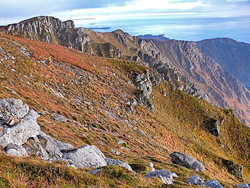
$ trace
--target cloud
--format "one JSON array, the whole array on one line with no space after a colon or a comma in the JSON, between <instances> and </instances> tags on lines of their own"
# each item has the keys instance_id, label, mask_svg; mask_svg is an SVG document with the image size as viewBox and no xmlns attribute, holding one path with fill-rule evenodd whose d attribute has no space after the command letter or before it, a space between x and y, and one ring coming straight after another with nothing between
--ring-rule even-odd
<instances>
[{"instance_id":1,"label":"cloud","mask_svg":"<svg viewBox=\"0 0 250 188\"><path fill-rule=\"evenodd\" d=\"M176 0L154 0L153 4L151 0L150 1L140 0L135 0L131 1L126 1L122 4L112 3L108 4L104 7L96 8L89 8L70 10L69 11L55 12L55 15L59 17L64 20L69 19L74 19L72 20L90 18L95 18L100 20L115 19L121 19L129 17L138 16L145 16L154 15L152 16L163 14L186 14L186 11L190 10L204 6L201 1L194 1L184 2Z\"/></svg>"},{"instance_id":2,"label":"cloud","mask_svg":"<svg viewBox=\"0 0 250 188\"><path fill-rule=\"evenodd\" d=\"M227 2L247 2L249 0L227 0Z\"/></svg>"}]
</instances>

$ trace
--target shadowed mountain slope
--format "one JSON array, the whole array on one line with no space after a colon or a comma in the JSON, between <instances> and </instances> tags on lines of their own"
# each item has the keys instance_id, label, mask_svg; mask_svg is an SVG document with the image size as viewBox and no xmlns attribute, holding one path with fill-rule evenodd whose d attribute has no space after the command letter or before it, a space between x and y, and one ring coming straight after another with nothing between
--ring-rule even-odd
<instances>
[{"instance_id":1,"label":"shadowed mountain slope","mask_svg":"<svg viewBox=\"0 0 250 188\"><path fill-rule=\"evenodd\" d=\"M157 45L159 49L165 56L169 58L171 62L175 64L179 71L180 70L182 75L186 75L192 78L192 81L198 84L205 92L212 103L217 105L223 108L230 108L235 110L235 112L242 121L248 125L249 125L250 121L249 114L250 106L249 102L250 98L250 92L244 87L242 83L229 73L223 70L219 64L211 58L203 53L197 48L195 43L191 42L171 40Z\"/></svg>"},{"instance_id":2,"label":"shadowed mountain slope","mask_svg":"<svg viewBox=\"0 0 250 188\"><path fill-rule=\"evenodd\" d=\"M196 43L197 47L204 53L209 56L221 65L222 68L233 75L244 84L249 84L250 82L250 44L235 41L235 40L227 38L217 38L219 39L214 39L204 40Z\"/></svg>"}]
</instances>

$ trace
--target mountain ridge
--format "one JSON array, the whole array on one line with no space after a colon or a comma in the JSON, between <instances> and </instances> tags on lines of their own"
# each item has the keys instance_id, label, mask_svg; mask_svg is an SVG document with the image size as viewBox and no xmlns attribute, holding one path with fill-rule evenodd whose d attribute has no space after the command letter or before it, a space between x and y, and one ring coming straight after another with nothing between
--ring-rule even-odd
<instances>
[{"instance_id":1,"label":"mountain ridge","mask_svg":"<svg viewBox=\"0 0 250 188\"><path fill-rule=\"evenodd\" d=\"M202 68L202 64L199 65L199 59L203 59L203 65L207 61L211 61L211 59L207 59L207 56L203 56L202 52L191 42L183 42L183 44L188 44L186 50L185 47L178 46L181 42L170 42L175 40L171 40L155 44L151 41L146 41L119 30L108 33L99 33L83 28L69 28L62 22L56 20L55 24L57 27L57 21L59 24L59 33L53 31L53 17L38 17L36 21L42 25L43 24L42 19L45 19L45 24L48 19L49 21L49 31L39 28L44 32L44 36L40 35L36 30L30 30L26 33L24 25L21 27L22 23L16 30L13 25L5 26L5 32L11 34L22 34L19 36L26 38L28 32L30 36L34 36L32 39L42 40L46 42L59 44L98 56L104 57L128 59L155 68L159 73L163 74L165 79L173 82L183 91L192 95L206 100L222 107L228 107L234 109L236 114L242 121L248 125L250 125L249 106L249 93L240 82L235 81L234 76L227 80L227 76L220 76L221 68L215 69L213 63L210 63L210 67L207 67L214 79L206 80L207 78L203 76L206 73L197 73L194 69L194 76L188 69L196 67L190 64L196 64ZM158 46L162 46L169 43L176 46L169 46L168 49L172 49L174 53L170 54L162 47L160 51ZM180 54L175 53L175 49L185 52L186 57L179 53ZM227 88L223 87L220 82L227 84ZM205 85L210 82L212 87ZM31 25L37 25L36 23L32 22ZM225 97L223 92L227 92ZM178 64L179 60L182 64ZM47 40L51 38L54 40ZM191 67L184 67L187 65ZM226 83L228 81L232 83ZM215 63L218 68L219 66Z\"/></svg>"}]
</instances>

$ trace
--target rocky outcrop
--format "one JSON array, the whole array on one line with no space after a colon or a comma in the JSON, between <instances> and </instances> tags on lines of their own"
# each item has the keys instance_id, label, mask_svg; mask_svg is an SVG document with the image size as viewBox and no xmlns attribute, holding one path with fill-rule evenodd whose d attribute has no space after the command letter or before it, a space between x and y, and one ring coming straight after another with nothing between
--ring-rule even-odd
<instances>
[{"instance_id":1,"label":"rocky outcrop","mask_svg":"<svg viewBox=\"0 0 250 188\"><path fill-rule=\"evenodd\" d=\"M172 162L181 166L183 166L187 168L192 169L196 171L203 171L205 170L205 166L200 162L191 157L190 155L179 152L175 152L171 154L170 155L170 156L172 160Z\"/></svg>"},{"instance_id":2,"label":"rocky outcrop","mask_svg":"<svg viewBox=\"0 0 250 188\"><path fill-rule=\"evenodd\" d=\"M27 142L29 138L33 138L37 136L40 132L40 127L35 120L40 116L33 110L29 109L28 105L23 105L23 102L21 100L11 99L0 99L0 125L1 129L0 136L0 145L4 147L5 152L8 154L15 154L18 156L26 155L25 149L21 146L26 142Z\"/></svg>"},{"instance_id":3,"label":"rocky outcrop","mask_svg":"<svg viewBox=\"0 0 250 188\"><path fill-rule=\"evenodd\" d=\"M115 160L114 159L106 158L102 152L95 146L91 146L87 145L81 147L75 148L70 144L59 141L55 139L41 131L39 126L36 121L39 116L38 113L31 109L19 99L0 99L0 145L3 147L6 154L9 155L19 156L20 157L26 155L37 155L41 158L51 162L59 160L67 162L67 166L73 166L77 168L92 167L101 167L113 164L114 165L118 165L132 171L131 166L124 162Z\"/></svg>"},{"instance_id":4,"label":"rocky outcrop","mask_svg":"<svg viewBox=\"0 0 250 188\"><path fill-rule=\"evenodd\" d=\"M161 179L163 183L168 185L173 184L173 178L175 177L179 177L175 174L177 173L173 173L168 170L155 170L153 166L153 165L152 161L150 164L149 162L150 170L151 168L150 172L147 173L146 177L149 178L157 177Z\"/></svg>"},{"instance_id":5,"label":"rocky outcrop","mask_svg":"<svg viewBox=\"0 0 250 188\"><path fill-rule=\"evenodd\" d=\"M217 137L220 137L220 128L219 121L211 117L212 118L210 118L207 120L206 120L203 122L205 126L211 134Z\"/></svg>"},{"instance_id":6,"label":"rocky outcrop","mask_svg":"<svg viewBox=\"0 0 250 188\"><path fill-rule=\"evenodd\" d=\"M152 93L152 88L151 75L148 70L146 72L141 74L133 73L132 77L133 81L138 87L139 88L135 91L136 99L137 103L141 105L145 105L151 110L155 111L154 106L150 101L150 96Z\"/></svg>"},{"instance_id":7,"label":"rocky outcrop","mask_svg":"<svg viewBox=\"0 0 250 188\"><path fill-rule=\"evenodd\" d=\"M229 173L230 173L236 177L238 178L242 178L243 177L242 173L243 167L242 165L235 164L233 161L224 159L222 161L222 165L227 168Z\"/></svg>"}]
</instances>

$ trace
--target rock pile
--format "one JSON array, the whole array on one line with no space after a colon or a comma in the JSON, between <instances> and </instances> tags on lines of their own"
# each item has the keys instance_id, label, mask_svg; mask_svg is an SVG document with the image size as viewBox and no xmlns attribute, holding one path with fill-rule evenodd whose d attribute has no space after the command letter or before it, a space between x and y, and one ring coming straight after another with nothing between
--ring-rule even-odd
<instances>
[{"instance_id":1,"label":"rock pile","mask_svg":"<svg viewBox=\"0 0 250 188\"><path fill-rule=\"evenodd\" d=\"M0 99L0 144L4 149L5 153L8 155L20 156L25 156L35 154L41 158L51 162L58 160L67 162L67 166L73 166L77 168L92 167L101 167L109 165L118 165L126 168L131 171L133 170L127 163L108 158L106 158L102 152L95 146L86 145L77 148L73 148L71 144L62 142L55 139L41 131L39 126L36 120L39 116L38 113L30 109L28 105L24 104L20 99Z\"/></svg>"}]
</instances>

